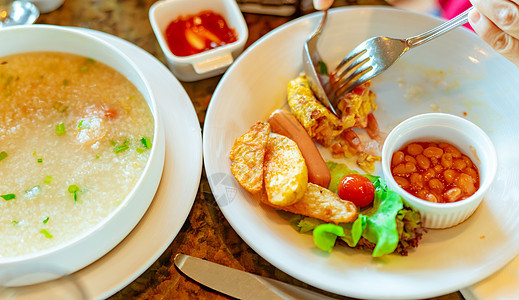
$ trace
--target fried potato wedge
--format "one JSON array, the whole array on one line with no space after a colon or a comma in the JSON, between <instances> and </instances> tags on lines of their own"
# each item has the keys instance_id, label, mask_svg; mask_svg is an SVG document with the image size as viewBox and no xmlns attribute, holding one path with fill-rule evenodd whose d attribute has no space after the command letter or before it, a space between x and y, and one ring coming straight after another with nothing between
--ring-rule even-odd
<instances>
[{"instance_id":1,"label":"fried potato wedge","mask_svg":"<svg viewBox=\"0 0 519 300\"><path fill-rule=\"evenodd\" d=\"M305 193L308 182L308 172L306 163L296 143L287 137L275 133L271 133L268 140L266 148L264 166L264 176L265 188L269 202L275 205L282 206L290 205L297 202Z\"/></svg>"},{"instance_id":2,"label":"fried potato wedge","mask_svg":"<svg viewBox=\"0 0 519 300\"><path fill-rule=\"evenodd\" d=\"M252 126L247 132L237 139L235 141L230 151L231 171L238 183L250 193L257 193L263 189L264 167L264 160L266 147L270 132L270 125L266 122L258 122Z\"/></svg>"},{"instance_id":3,"label":"fried potato wedge","mask_svg":"<svg viewBox=\"0 0 519 300\"><path fill-rule=\"evenodd\" d=\"M297 202L288 206L277 206L270 203L264 193L258 193L256 199L265 204L274 207L274 208L322 220L326 222L341 223L350 223L356 220L358 216L357 208L355 204L349 201L341 199L338 195L327 189L309 182L306 191L302 198Z\"/></svg>"}]
</instances>

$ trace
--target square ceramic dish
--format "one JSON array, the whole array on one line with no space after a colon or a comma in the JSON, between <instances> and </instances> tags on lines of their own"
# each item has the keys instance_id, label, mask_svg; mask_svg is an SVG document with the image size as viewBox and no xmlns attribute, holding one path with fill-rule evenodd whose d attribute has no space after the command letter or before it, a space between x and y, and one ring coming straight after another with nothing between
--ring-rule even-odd
<instances>
[{"instance_id":1,"label":"square ceramic dish","mask_svg":"<svg viewBox=\"0 0 519 300\"><path fill-rule=\"evenodd\" d=\"M194 81L211 77L221 74L227 69L243 50L246 41L248 37L248 29L242 14L236 2L232 0L167 0L156 2L150 9L149 16L152 27L163 52L167 60L168 66L171 70L180 80L187 81ZM165 35L166 29L171 22L181 16L193 15L206 10L212 11L221 15L226 21L229 27L235 30L238 38L235 42L196 54L188 56L177 56L172 53L168 45Z\"/></svg>"}]
</instances>

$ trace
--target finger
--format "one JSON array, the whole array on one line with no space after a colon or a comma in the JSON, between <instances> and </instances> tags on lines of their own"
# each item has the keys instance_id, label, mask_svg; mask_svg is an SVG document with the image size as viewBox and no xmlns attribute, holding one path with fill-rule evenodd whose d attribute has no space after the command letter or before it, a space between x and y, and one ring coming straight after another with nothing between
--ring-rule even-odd
<instances>
[{"instance_id":1,"label":"finger","mask_svg":"<svg viewBox=\"0 0 519 300\"><path fill-rule=\"evenodd\" d=\"M313 4L315 9L318 10L325 10L330 8L334 1L335 0L313 0Z\"/></svg>"},{"instance_id":2,"label":"finger","mask_svg":"<svg viewBox=\"0 0 519 300\"><path fill-rule=\"evenodd\" d=\"M472 3L482 15L486 16L489 20L503 31L507 33L515 38L519 38L519 0L471 0Z\"/></svg>"},{"instance_id":3,"label":"finger","mask_svg":"<svg viewBox=\"0 0 519 300\"><path fill-rule=\"evenodd\" d=\"M487 18L476 10L474 10L469 15L469 20L470 24L476 33L486 42L498 52L518 66L519 66L519 40L515 38L503 31Z\"/></svg>"}]
</instances>

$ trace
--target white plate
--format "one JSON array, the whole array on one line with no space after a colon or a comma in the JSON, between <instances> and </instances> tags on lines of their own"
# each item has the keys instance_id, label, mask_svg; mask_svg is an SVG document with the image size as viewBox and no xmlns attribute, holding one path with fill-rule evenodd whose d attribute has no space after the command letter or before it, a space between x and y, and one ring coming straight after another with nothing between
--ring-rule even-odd
<instances>
[{"instance_id":1,"label":"white plate","mask_svg":"<svg viewBox=\"0 0 519 300\"><path fill-rule=\"evenodd\" d=\"M519 157L516 152L519 145L519 111L517 103L519 96L519 71L468 30L461 28L409 52L389 70L374 80L373 86L379 107L375 114L383 131L387 132L400 121L415 114L434 111L447 112L463 116L482 127L494 142L499 160L498 175L486 198L476 212L467 222L448 230L431 230L424 238L417 249L405 257L390 255L375 260L365 252L338 247L329 255L314 247L311 235L299 235L271 209L261 206L232 180L228 154L234 140L246 131L255 121L264 120L274 109L285 106L287 82L302 71L302 43L316 27L320 19L321 14L312 14L278 28L247 49L223 77L212 98L205 121L203 146L205 166L213 192L223 213L240 236L259 254L278 268L294 277L314 286L338 294L360 298L397 299L431 297L449 293L470 285L492 274L513 258L519 251L519 208L518 195ZM321 55L331 68L335 66L355 45L372 36L381 35L405 38L421 33L441 23L439 19L406 11L380 7L353 7L332 10L320 44Z\"/></svg>"},{"instance_id":2,"label":"white plate","mask_svg":"<svg viewBox=\"0 0 519 300\"><path fill-rule=\"evenodd\" d=\"M111 35L97 31L81 29L107 41L128 55L138 66L147 78L156 97L159 109L167 112L168 116L163 120L166 138L166 156L162 179L154 199L140 222L128 236L110 252L97 261L72 275L57 280L28 287L0 290L0 297L10 296L16 299L58 299L77 299L79 295L87 299L101 299L111 296L142 274L167 248L176 236L183 225L191 209L198 190L202 168L202 143L200 125L190 99L181 85L163 64L147 52L131 43Z\"/></svg>"}]
</instances>

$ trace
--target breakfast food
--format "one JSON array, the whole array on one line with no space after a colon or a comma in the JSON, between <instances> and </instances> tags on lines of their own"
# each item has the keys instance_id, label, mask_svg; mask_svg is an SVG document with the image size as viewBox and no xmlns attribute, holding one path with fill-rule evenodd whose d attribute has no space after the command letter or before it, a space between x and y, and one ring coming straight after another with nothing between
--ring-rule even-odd
<instances>
[{"instance_id":1,"label":"breakfast food","mask_svg":"<svg viewBox=\"0 0 519 300\"><path fill-rule=\"evenodd\" d=\"M338 108L342 112L340 119L332 113L317 100L310 88L308 81L304 74L289 82L288 87L288 103L293 114L299 121L311 138L318 143L330 149L334 156L339 157L356 158L357 165L368 173L374 172L374 163L381 160L379 156L369 152L358 136L356 129L365 128L370 137L374 138L378 136L378 126L372 113L376 108L374 101L376 97L374 93L369 89L371 83L368 82L356 88L339 100Z\"/></svg>"},{"instance_id":2,"label":"breakfast food","mask_svg":"<svg viewBox=\"0 0 519 300\"><path fill-rule=\"evenodd\" d=\"M324 251L331 251L339 238L338 243L352 248L369 250L376 257L392 253L407 255L410 248L416 247L426 229L421 225L420 214L404 204L400 195L388 189L384 181L379 177L371 175L362 175L344 165L331 162L325 163L314 142L320 143L333 153L351 157L357 157L357 165L372 171L374 162L378 160L376 156L365 153L362 143L354 129L363 127L371 139L379 138L378 125L371 112L375 107L373 92L369 91L369 84L347 95L342 101L343 114L340 120L314 98L303 75L289 83L288 102L292 112L280 109L273 112L267 122L258 122L235 141L230 153L231 169L238 182L260 202L276 209L283 214L299 232L312 232L316 246ZM254 184L258 183L263 174L263 182L258 185L262 188L250 191L248 181L235 172L235 165L241 161L248 163L247 170L256 170ZM248 151L237 151L238 145L246 145ZM347 148L347 155L337 149ZM248 152L254 150L254 155Z\"/></svg>"},{"instance_id":3,"label":"breakfast food","mask_svg":"<svg viewBox=\"0 0 519 300\"><path fill-rule=\"evenodd\" d=\"M271 133L269 137L266 145L264 167L264 185L268 197L268 201L275 205L284 206L293 204L300 200L306 190L308 182L308 173L305 161L295 142L284 136L273 133Z\"/></svg>"},{"instance_id":4,"label":"breakfast food","mask_svg":"<svg viewBox=\"0 0 519 300\"><path fill-rule=\"evenodd\" d=\"M250 128L250 130L235 141L230 152L231 166L231 171L235 178L245 189L251 193L257 193L263 189L263 165L266 146L270 132L270 125L265 122L258 122Z\"/></svg>"},{"instance_id":5,"label":"breakfast food","mask_svg":"<svg viewBox=\"0 0 519 300\"><path fill-rule=\"evenodd\" d=\"M476 166L469 157L463 154L454 146L450 144L442 142L438 143L432 142L413 142L403 147L394 153L391 162L391 172L396 182L405 190L411 194L421 199L436 203L449 203L463 200L469 197L475 193L479 187L479 179L478 170Z\"/></svg>"},{"instance_id":6,"label":"breakfast food","mask_svg":"<svg viewBox=\"0 0 519 300\"><path fill-rule=\"evenodd\" d=\"M0 154L0 175L2 179L0 183L0 234L3 243L0 249L0 257L10 257L33 253L56 246L72 239L95 226L112 213L120 205L139 179L147 163L152 145L154 126L153 116L144 97L130 81L117 71L102 63L89 58L64 53L48 52L35 52L12 55L0 58Z\"/></svg>"},{"instance_id":7,"label":"breakfast food","mask_svg":"<svg viewBox=\"0 0 519 300\"><path fill-rule=\"evenodd\" d=\"M325 162L316 146L303 127L291 113L282 109L278 109L272 113L268 119L270 125L273 132L283 135L291 139L296 143L302 154L306 163L308 170L308 181L325 188L328 187L331 179L330 174Z\"/></svg>"}]
</instances>

